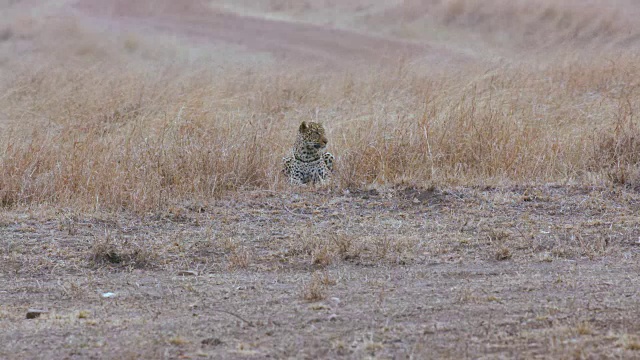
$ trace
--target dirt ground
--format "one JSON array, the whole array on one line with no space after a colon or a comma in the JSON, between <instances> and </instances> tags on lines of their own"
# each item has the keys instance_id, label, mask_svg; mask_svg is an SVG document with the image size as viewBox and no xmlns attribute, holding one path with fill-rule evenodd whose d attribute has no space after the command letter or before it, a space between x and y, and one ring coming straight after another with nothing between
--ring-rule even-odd
<instances>
[{"instance_id":1,"label":"dirt ground","mask_svg":"<svg viewBox=\"0 0 640 360\"><path fill-rule=\"evenodd\" d=\"M152 216L97 215L88 217L66 211L46 212L35 210L3 213L0 228L3 259L1 263L0 354L2 358L332 358L631 358L639 356L638 262L640 251L640 195L635 191L564 186L527 188L479 189L429 189L399 188L383 191L294 190L291 194L256 192L203 204L186 204ZM49 310L36 319L25 319L28 308Z\"/></svg>"}]
</instances>

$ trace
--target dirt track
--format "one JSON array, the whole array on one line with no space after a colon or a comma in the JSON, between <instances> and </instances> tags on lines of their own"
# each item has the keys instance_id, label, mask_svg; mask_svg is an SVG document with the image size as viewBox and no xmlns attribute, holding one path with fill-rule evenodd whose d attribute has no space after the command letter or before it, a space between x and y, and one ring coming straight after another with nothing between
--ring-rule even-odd
<instances>
[{"instance_id":1,"label":"dirt track","mask_svg":"<svg viewBox=\"0 0 640 360\"><path fill-rule=\"evenodd\" d=\"M272 20L217 11L198 1L160 2L151 8L143 2L119 0L79 0L74 6L87 16L110 21L125 27L134 27L153 32L167 33L183 37L187 40L203 43L240 45L251 51L270 53L278 59L285 59L291 61L335 66L349 64L395 62L402 59L420 56L425 56L433 63L456 61L463 61L465 57L445 49L437 49L427 45L367 35L345 30L300 23Z\"/></svg>"}]
</instances>

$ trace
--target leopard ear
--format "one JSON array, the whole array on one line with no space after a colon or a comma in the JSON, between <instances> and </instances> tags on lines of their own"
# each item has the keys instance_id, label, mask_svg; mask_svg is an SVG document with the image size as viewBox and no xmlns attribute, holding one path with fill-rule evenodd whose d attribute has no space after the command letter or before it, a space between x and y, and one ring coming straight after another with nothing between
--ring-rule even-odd
<instances>
[{"instance_id":1,"label":"leopard ear","mask_svg":"<svg viewBox=\"0 0 640 360\"><path fill-rule=\"evenodd\" d=\"M307 130L308 128L307 122L303 121L300 126L299 129L300 132L303 132Z\"/></svg>"}]
</instances>

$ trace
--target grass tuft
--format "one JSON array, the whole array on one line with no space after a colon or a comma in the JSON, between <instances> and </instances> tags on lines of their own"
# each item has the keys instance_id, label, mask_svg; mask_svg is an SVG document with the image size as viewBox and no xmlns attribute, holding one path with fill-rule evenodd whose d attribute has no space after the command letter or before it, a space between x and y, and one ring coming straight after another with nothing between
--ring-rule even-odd
<instances>
[{"instance_id":1,"label":"grass tuft","mask_svg":"<svg viewBox=\"0 0 640 360\"><path fill-rule=\"evenodd\" d=\"M327 296L327 286L334 283L326 274L322 274L316 271L312 276L310 281L303 287L302 293L302 297L305 301L310 302L316 302L325 299Z\"/></svg>"}]
</instances>

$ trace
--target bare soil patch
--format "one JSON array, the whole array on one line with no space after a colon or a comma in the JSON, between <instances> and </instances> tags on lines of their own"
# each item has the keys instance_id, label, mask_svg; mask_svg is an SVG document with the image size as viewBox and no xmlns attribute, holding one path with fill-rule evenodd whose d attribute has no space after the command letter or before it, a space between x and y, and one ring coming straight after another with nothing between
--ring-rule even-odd
<instances>
[{"instance_id":1,"label":"bare soil patch","mask_svg":"<svg viewBox=\"0 0 640 360\"><path fill-rule=\"evenodd\" d=\"M363 191L305 189L289 193L251 192L210 202L171 207L165 213L142 216L105 214L83 215L68 211L5 211L0 219L0 298L0 358L228 358L449 357L453 358L554 357L638 357L638 260L640 252L640 196L635 191L589 187L537 187L436 189L404 188ZM34 319L25 318L30 307L49 311Z\"/></svg>"}]
</instances>

